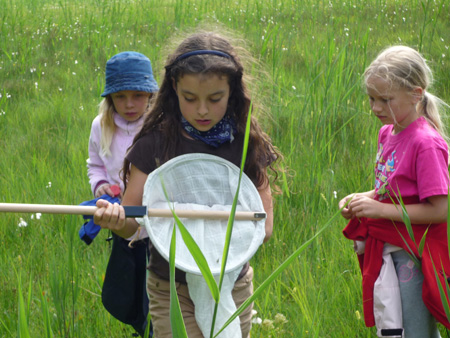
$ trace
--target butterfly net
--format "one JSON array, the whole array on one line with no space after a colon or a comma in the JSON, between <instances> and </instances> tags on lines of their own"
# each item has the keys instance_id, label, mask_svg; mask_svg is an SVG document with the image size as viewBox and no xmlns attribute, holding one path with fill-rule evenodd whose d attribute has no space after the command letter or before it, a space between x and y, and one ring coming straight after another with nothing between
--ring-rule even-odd
<instances>
[{"instance_id":1,"label":"butterfly net","mask_svg":"<svg viewBox=\"0 0 450 338\"><path fill-rule=\"evenodd\" d=\"M149 175L144 188L143 204L149 208L162 209L187 210L230 211L237 188L239 177L239 168L230 162L216 156L205 154L187 154L175 158L167 162ZM224 247L228 220L180 218L202 251L208 263L212 273L216 275L220 273L222 256ZM230 243L229 254L225 271L230 271L241 267L251 258L263 241L265 234L265 219L255 221L241 221L235 220ZM165 259L169 261L169 251L174 222L173 218L151 217L144 217L145 227L154 246ZM243 173L236 211L264 212L263 204L256 188L249 178ZM194 259L182 239L179 231L177 231L175 264L178 269L195 274L201 274ZM167 193L167 199L164 191L164 187Z\"/></svg>"}]
</instances>

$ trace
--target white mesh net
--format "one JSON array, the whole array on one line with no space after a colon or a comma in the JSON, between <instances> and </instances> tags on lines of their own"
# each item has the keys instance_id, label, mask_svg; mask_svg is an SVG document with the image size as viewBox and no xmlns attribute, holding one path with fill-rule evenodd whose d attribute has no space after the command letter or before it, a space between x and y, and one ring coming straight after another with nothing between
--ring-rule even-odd
<instances>
[{"instance_id":1,"label":"white mesh net","mask_svg":"<svg viewBox=\"0 0 450 338\"><path fill-rule=\"evenodd\" d=\"M212 211L223 210L230 211L237 188L239 176L239 168L230 162L216 156L204 154L189 154L177 157L167 162L149 175L144 188L143 202L148 208L163 209L169 209L169 204L165 196L161 181L163 182L171 204L175 211L180 210L208 210ZM181 220L200 248L205 256L213 274L219 274L220 270L227 226L227 220L189 219L183 218ZM265 219L257 221L235 221L230 245L229 256L227 262L226 271L231 271L240 267L251 258L263 241L265 234ZM168 261L170 243L174 222L173 218L151 217L146 217L144 223L147 231L152 242L163 257ZM244 211L265 212L257 189L247 176L242 175L237 211ZM178 231L175 263L178 269L195 274L201 273Z\"/></svg>"}]
</instances>

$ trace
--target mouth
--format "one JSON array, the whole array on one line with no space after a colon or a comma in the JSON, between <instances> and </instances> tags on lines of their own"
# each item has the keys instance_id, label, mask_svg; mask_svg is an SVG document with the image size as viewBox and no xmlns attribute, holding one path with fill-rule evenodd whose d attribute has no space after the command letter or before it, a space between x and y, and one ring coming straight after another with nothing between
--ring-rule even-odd
<instances>
[{"instance_id":1,"label":"mouth","mask_svg":"<svg viewBox=\"0 0 450 338\"><path fill-rule=\"evenodd\" d=\"M196 120L196 123L200 125L209 125L211 122L211 120L201 119L203 120Z\"/></svg>"}]
</instances>

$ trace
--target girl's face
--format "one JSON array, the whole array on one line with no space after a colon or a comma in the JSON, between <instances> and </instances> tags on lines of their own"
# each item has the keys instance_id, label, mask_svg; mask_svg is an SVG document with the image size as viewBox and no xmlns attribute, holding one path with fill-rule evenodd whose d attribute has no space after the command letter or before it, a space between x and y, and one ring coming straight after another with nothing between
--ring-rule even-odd
<instances>
[{"instance_id":1,"label":"girl's face","mask_svg":"<svg viewBox=\"0 0 450 338\"><path fill-rule=\"evenodd\" d=\"M179 100L179 107L182 115L193 127L200 131L207 131L214 127L225 115L230 94L230 89L227 76L221 76L214 74L203 75L199 74L187 74L180 78L177 82L173 81L173 86Z\"/></svg>"},{"instance_id":2,"label":"girl's face","mask_svg":"<svg viewBox=\"0 0 450 338\"><path fill-rule=\"evenodd\" d=\"M128 90L124 90L126 91L121 91L111 94L111 97L116 111L121 117L130 122L138 120L146 111L149 103L149 99L152 94L147 92Z\"/></svg>"},{"instance_id":3,"label":"girl's face","mask_svg":"<svg viewBox=\"0 0 450 338\"><path fill-rule=\"evenodd\" d=\"M391 83L378 77L372 77L367 80L367 91L369 98L371 108L375 115L385 125L390 124L394 124L394 133L396 134L405 129L410 124L420 117L415 107L422 96L423 92L422 88L418 87L411 91L404 88L400 88L391 84Z\"/></svg>"}]
</instances>

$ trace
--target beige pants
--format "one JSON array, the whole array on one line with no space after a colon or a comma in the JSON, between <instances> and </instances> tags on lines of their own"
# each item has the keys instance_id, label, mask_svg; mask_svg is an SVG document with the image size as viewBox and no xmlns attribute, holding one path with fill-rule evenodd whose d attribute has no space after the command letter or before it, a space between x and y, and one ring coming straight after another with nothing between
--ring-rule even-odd
<instances>
[{"instance_id":1,"label":"beige pants","mask_svg":"<svg viewBox=\"0 0 450 338\"><path fill-rule=\"evenodd\" d=\"M172 338L172 334L169 315L170 303L170 285L169 281L159 278L157 275L150 271L149 277L147 281L147 291L149 295L150 302L149 306L154 333L154 338ZM194 305L189 296L188 289L185 284L176 283L178 297L187 333L189 338L204 338L196 322ZM253 294L253 268L250 266L246 274L236 282L232 292L232 296L238 308L247 298ZM251 322L253 303L241 313L240 318L242 337L245 338L249 337L251 326Z\"/></svg>"}]
</instances>

